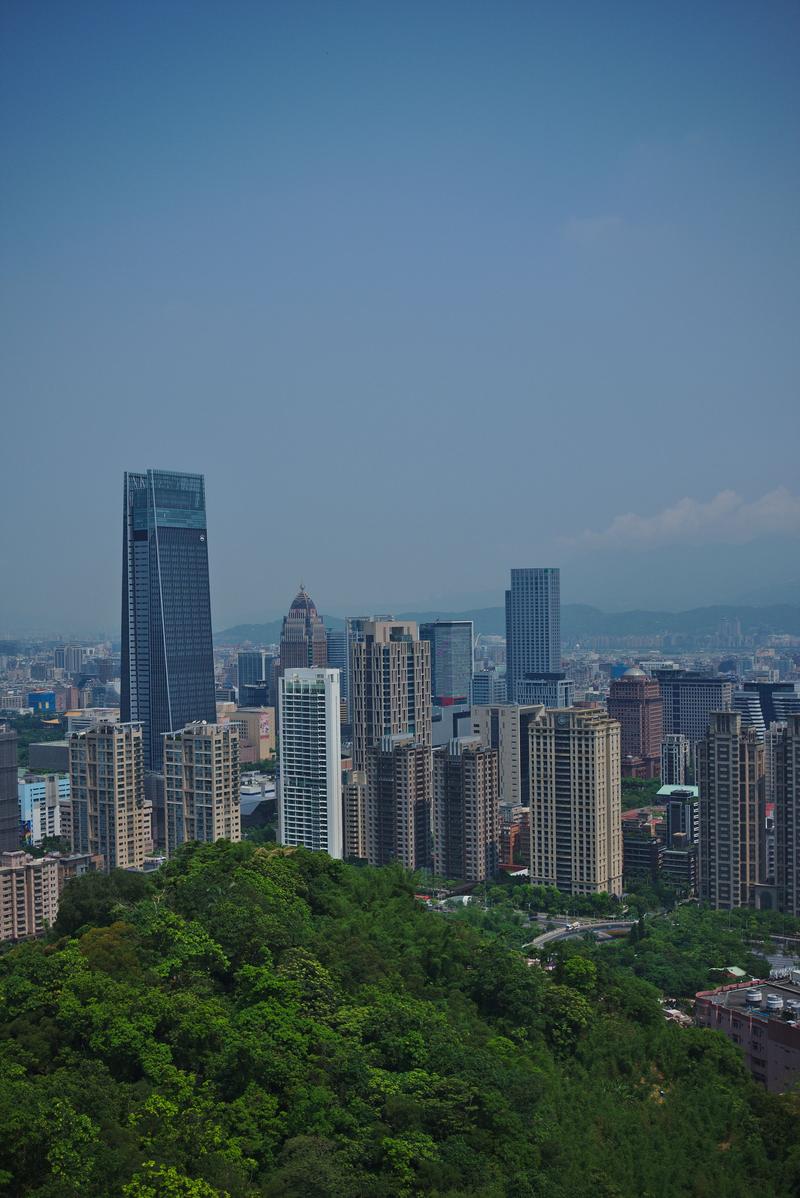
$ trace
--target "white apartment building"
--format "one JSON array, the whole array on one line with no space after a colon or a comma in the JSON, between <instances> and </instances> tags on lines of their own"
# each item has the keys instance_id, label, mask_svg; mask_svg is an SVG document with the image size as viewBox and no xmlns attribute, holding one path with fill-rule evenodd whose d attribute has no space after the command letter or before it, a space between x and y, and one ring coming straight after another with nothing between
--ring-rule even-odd
<instances>
[{"instance_id":1,"label":"white apartment building","mask_svg":"<svg viewBox=\"0 0 800 1198\"><path fill-rule=\"evenodd\" d=\"M340 673L338 669L324 667L288 668L279 681L279 704L280 774L278 800L278 838L281 843L325 851L332 857L342 858L344 849L341 760Z\"/></svg>"}]
</instances>

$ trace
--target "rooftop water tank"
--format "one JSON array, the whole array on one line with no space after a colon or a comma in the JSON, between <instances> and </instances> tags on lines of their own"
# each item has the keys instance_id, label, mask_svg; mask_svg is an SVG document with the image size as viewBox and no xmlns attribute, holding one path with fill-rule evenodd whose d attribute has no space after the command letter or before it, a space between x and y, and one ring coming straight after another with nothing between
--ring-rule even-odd
<instances>
[{"instance_id":1,"label":"rooftop water tank","mask_svg":"<svg viewBox=\"0 0 800 1198\"><path fill-rule=\"evenodd\" d=\"M768 1013L773 1014L782 1012L784 1004L783 998L778 995L772 994L768 994L766 1001L766 1008Z\"/></svg>"},{"instance_id":2,"label":"rooftop water tank","mask_svg":"<svg viewBox=\"0 0 800 1198\"><path fill-rule=\"evenodd\" d=\"M745 1001L748 1006L760 1006L762 999L762 993L760 990L753 988L748 988L745 993Z\"/></svg>"}]
</instances>

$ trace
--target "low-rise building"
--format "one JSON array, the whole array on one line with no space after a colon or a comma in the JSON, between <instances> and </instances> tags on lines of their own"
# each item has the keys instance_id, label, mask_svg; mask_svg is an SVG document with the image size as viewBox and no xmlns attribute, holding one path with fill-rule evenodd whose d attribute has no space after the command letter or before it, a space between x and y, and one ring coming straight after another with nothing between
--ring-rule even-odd
<instances>
[{"instance_id":1,"label":"low-rise building","mask_svg":"<svg viewBox=\"0 0 800 1198\"><path fill-rule=\"evenodd\" d=\"M694 1019L696 1025L721 1031L741 1049L748 1069L756 1080L760 1081L773 1093L784 1093L800 1080L800 971L794 971L796 977L790 976L784 979L738 983L698 993L695 1002Z\"/></svg>"}]
</instances>

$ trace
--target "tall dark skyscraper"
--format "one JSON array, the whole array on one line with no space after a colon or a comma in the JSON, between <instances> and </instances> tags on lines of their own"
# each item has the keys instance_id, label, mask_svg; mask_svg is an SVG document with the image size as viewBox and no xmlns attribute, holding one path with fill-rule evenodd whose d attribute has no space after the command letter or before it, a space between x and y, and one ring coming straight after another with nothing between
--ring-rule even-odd
<instances>
[{"instance_id":1,"label":"tall dark skyscraper","mask_svg":"<svg viewBox=\"0 0 800 1198\"><path fill-rule=\"evenodd\" d=\"M560 570L556 568L519 568L511 570L511 587L505 594L506 616L506 629L507 693L509 702L518 702L517 685L526 678L536 678L559 672L561 667L560 616Z\"/></svg>"},{"instance_id":2,"label":"tall dark skyscraper","mask_svg":"<svg viewBox=\"0 0 800 1198\"><path fill-rule=\"evenodd\" d=\"M145 473L125 472L124 488L121 709L121 722L140 721L143 725L145 770L160 770L163 758L163 733L179 730L194 720L216 721L215 695L204 480L202 475L150 470Z\"/></svg>"}]
</instances>

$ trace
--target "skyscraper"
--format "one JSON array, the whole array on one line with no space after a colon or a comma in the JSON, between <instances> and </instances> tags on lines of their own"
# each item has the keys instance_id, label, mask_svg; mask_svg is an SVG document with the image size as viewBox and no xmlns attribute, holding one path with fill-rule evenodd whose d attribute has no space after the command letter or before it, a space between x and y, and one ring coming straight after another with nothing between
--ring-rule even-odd
<instances>
[{"instance_id":1,"label":"skyscraper","mask_svg":"<svg viewBox=\"0 0 800 1198\"><path fill-rule=\"evenodd\" d=\"M416 622L377 619L364 622L359 639L351 642L351 694L353 729L353 766L358 772L365 769L367 748L380 743L384 737L398 734L411 735L414 741L431 746L431 680L429 643L419 639Z\"/></svg>"},{"instance_id":2,"label":"skyscraper","mask_svg":"<svg viewBox=\"0 0 800 1198\"><path fill-rule=\"evenodd\" d=\"M327 633L324 625L310 596L301 584L300 590L293 600L289 611L283 622L280 645L280 670L327 665Z\"/></svg>"},{"instance_id":3,"label":"skyscraper","mask_svg":"<svg viewBox=\"0 0 800 1198\"><path fill-rule=\"evenodd\" d=\"M432 819L434 868L441 876L470 882L484 881L493 877L499 865L499 824L498 757L496 750L483 748L478 737L455 738L449 745L436 749L433 755L433 810Z\"/></svg>"},{"instance_id":4,"label":"skyscraper","mask_svg":"<svg viewBox=\"0 0 800 1198\"><path fill-rule=\"evenodd\" d=\"M305 667L286 669L279 683L280 772L278 806L278 838L282 843L326 851L331 857L342 858L344 849L341 759L340 702L340 682L338 669Z\"/></svg>"},{"instance_id":5,"label":"skyscraper","mask_svg":"<svg viewBox=\"0 0 800 1198\"><path fill-rule=\"evenodd\" d=\"M419 625L419 638L430 643L431 676L432 682L432 703L437 706L468 705L470 701L470 689L473 670L473 624L471 620L439 620Z\"/></svg>"},{"instance_id":6,"label":"skyscraper","mask_svg":"<svg viewBox=\"0 0 800 1198\"><path fill-rule=\"evenodd\" d=\"M609 715L621 724L621 748L623 772L646 778L658 777L660 766L663 709L659 683L634 666L611 683L607 707Z\"/></svg>"},{"instance_id":7,"label":"skyscraper","mask_svg":"<svg viewBox=\"0 0 800 1198\"><path fill-rule=\"evenodd\" d=\"M183 729L167 734L164 741L164 780L166 849L171 856L183 843L193 840L212 843L219 839L241 841L240 810L240 768L238 731L229 725L212 724L200 721L191 723Z\"/></svg>"},{"instance_id":8,"label":"skyscraper","mask_svg":"<svg viewBox=\"0 0 800 1198\"><path fill-rule=\"evenodd\" d=\"M692 747L706 734L712 712L727 711L731 709L733 690L733 683L727 679L715 676L676 670L656 670L656 677L661 689L663 709L663 736L678 734L686 736Z\"/></svg>"},{"instance_id":9,"label":"skyscraper","mask_svg":"<svg viewBox=\"0 0 800 1198\"><path fill-rule=\"evenodd\" d=\"M560 570L556 568L516 568L511 570L511 587L505 594L506 617L506 651L508 702L518 702L517 686L525 677L536 678L561 671L560 597Z\"/></svg>"},{"instance_id":10,"label":"skyscraper","mask_svg":"<svg viewBox=\"0 0 800 1198\"><path fill-rule=\"evenodd\" d=\"M73 848L76 852L102 855L105 868L139 869L143 868L145 843L143 730L140 724L103 722L69 736L69 765L72 806L72 830Z\"/></svg>"},{"instance_id":11,"label":"skyscraper","mask_svg":"<svg viewBox=\"0 0 800 1198\"><path fill-rule=\"evenodd\" d=\"M238 652L237 659L237 676L239 705L244 707L242 688L249 685L267 684L268 700L271 683L272 666L276 655L260 648L259 650L243 650Z\"/></svg>"},{"instance_id":12,"label":"skyscraper","mask_svg":"<svg viewBox=\"0 0 800 1198\"><path fill-rule=\"evenodd\" d=\"M572 709L542 712L529 726L531 765L531 854L530 875L532 884L550 885L570 894L622 893L621 777L620 768L620 726L600 709Z\"/></svg>"},{"instance_id":13,"label":"skyscraper","mask_svg":"<svg viewBox=\"0 0 800 1198\"><path fill-rule=\"evenodd\" d=\"M0 852L13 852L20 848L20 817L17 782L17 733L6 724L0 723Z\"/></svg>"},{"instance_id":14,"label":"skyscraper","mask_svg":"<svg viewBox=\"0 0 800 1198\"><path fill-rule=\"evenodd\" d=\"M124 486L121 708L121 723L141 722L143 734L145 770L160 770L163 757L162 735L200 719L213 724L216 714L204 480L202 475L150 470L143 474L126 472Z\"/></svg>"},{"instance_id":15,"label":"skyscraper","mask_svg":"<svg viewBox=\"0 0 800 1198\"><path fill-rule=\"evenodd\" d=\"M431 739L432 733L430 645L419 639L415 622L378 619L364 621L351 645L351 716L353 727L353 770L365 774L363 834L367 858L372 865L398 859L411 868L430 864L430 809L432 790ZM356 830L346 830L348 844L356 843Z\"/></svg>"},{"instance_id":16,"label":"skyscraper","mask_svg":"<svg viewBox=\"0 0 800 1198\"><path fill-rule=\"evenodd\" d=\"M761 841L764 827L763 780L764 749L754 728L743 728L741 714L731 711L712 712L707 733L697 744L699 799L699 897L715 907L725 909L756 905L756 890L760 881Z\"/></svg>"},{"instance_id":17,"label":"skyscraper","mask_svg":"<svg viewBox=\"0 0 800 1198\"><path fill-rule=\"evenodd\" d=\"M780 740L776 747L777 765L775 812L776 831L776 875L778 900L781 910L796 917L800 917L800 713L790 713L781 732Z\"/></svg>"}]
</instances>

